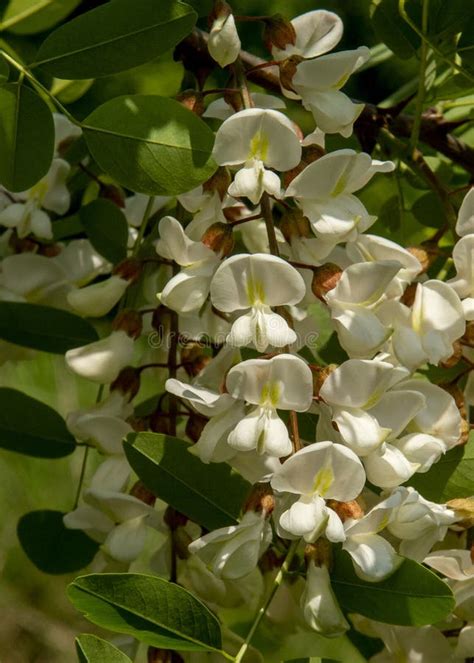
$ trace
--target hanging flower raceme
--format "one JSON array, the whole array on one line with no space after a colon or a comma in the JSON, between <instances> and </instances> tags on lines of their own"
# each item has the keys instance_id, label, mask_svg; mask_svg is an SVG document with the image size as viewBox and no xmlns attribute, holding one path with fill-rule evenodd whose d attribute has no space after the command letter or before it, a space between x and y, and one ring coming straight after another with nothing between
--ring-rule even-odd
<instances>
[{"instance_id":1,"label":"hanging flower raceme","mask_svg":"<svg viewBox=\"0 0 474 663\"><path fill-rule=\"evenodd\" d=\"M293 180L286 191L286 195L296 199L304 214L310 221L311 227L317 238L324 242L328 255L334 246L340 242L353 241L374 223L376 217L370 215L354 193L364 187L377 172L387 173L394 169L394 162L374 160L367 154L348 149L343 149L328 154L310 164Z\"/></svg>"},{"instance_id":2,"label":"hanging flower raceme","mask_svg":"<svg viewBox=\"0 0 474 663\"><path fill-rule=\"evenodd\" d=\"M297 452L287 460L274 475L271 481L272 488L280 493L288 493L280 509L279 525L284 536L303 537L308 542L315 542L323 533L331 541L337 542L345 539L344 527L338 515L324 503L327 498L339 501L350 501L359 495L365 483L365 472L360 460L353 452L342 445L327 441L310 445Z\"/></svg>"},{"instance_id":3,"label":"hanging flower raceme","mask_svg":"<svg viewBox=\"0 0 474 663\"><path fill-rule=\"evenodd\" d=\"M210 286L211 302L220 312L231 313L236 311L249 310L235 320L226 343L239 347L253 343L259 352L264 352L268 346L281 347L294 343L297 336L282 316L272 311L271 307L296 304L304 297L306 290L304 281L298 271L282 259L275 256L263 254L236 255L224 261L215 273Z\"/></svg>"},{"instance_id":4,"label":"hanging flower raceme","mask_svg":"<svg viewBox=\"0 0 474 663\"><path fill-rule=\"evenodd\" d=\"M243 164L242 168L237 172L228 190L230 195L236 197L247 197L254 205L259 202L264 192L276 197L281 197L281 185L279 176L269 168L282 172L289 170L297 166L301 158L301 146L295 130L290 120L279 111L255 108L240 111L224 121L217 133L213 153L214 160L220 165L237 166Z\"/></svg>"},{"instance_id":5,"label":"hanging flower raceme","mask_svg":"<svg viewBox=\"0 0 474 663\"><path fill-rule=\"evenodd\" d=\"M278 415L277 410L292 410L300 412L308 410L312 402L312 373L305 361L293 355L281 354L271 359L255 359L242 362L229 371L226 381L227 390L233 398L243 400L247 403L255 406L235 427L228 437L228 445L241 451L256 449L259 454L267 453L272 456L283 457L292 452L292 445L286 425Z\"/></svg>"},{"instance_id":6,"label":"hanging flower raceme","mask_svg":"<svg viewBox=\"0 0 474 663\"><path fill-rule=\"evenodd\" d=\"M219 263L219 258L213 250L199 241L194 241L187 237L181 224L175 218L168 216L161 219L159 226L160 239L156 243L156 252L166 259L174 261L182 267L181 271L170 279L159 296L161 303L173 310L183 314L199 310L205 302L208 296L212 277Z\"/></svg>"}]
</instances>

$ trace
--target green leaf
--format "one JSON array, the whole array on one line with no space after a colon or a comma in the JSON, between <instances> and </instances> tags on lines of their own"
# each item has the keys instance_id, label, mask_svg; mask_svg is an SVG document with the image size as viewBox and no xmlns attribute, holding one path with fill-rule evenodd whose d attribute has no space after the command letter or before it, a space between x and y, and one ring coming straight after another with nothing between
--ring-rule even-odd
<instances>
[{"instance_id":1,"label":"green leaf","mask_svg":"<svg viewBox=\"0 0 474 663\"><path fill-rule=\"evenodd\" d=\"M446 219L440 201L439 197L432 192L428 192L417 199L413 205L411 210L416 219L423 225L433 228L442 228L446 222Z\"/></svg>"},{"instance_id":2,"label":"green leaf","mask_svg":"<svg viewBox=\"0 0 474 663\"><path fill-rule=\"evenodd\" d=\"M200 601L185 589L162 578L140 574L129 573L127 574L94 574L77 578L68 588L68 595L74 605L89 621L108 630L131 635L140 641L155 647L188 651L219 651L221 647L221 635L219 622L212 612Z\"/></svg>"},{"instance_id":3,"label":"green leaf","mask_svg":"<svg viewBox=\"0 0 474 663\"><path fill-rule=\"evenodd\" d=\"M40 458L58 458L66 456L72 453L76 447L75 439L69 432L62 417L53 409L39 401L17 390L1 387L0 392L0 401L2 405L0 413L0 448Z\"/></svg>"},{"instance_id":4,"label":"green leaf","mask_svg":"<svg viewBox=\"0 0 474 663\"><path fill-rule=\"evenodd\" d=\"M399 0L373 0L374 9L372 15L372 24L377 37L382 41L399 57L403 59L407 59L414 56L421 42L418 36L401 16L399 12ZM409 0L406 4L406 8L410 16L414 18L415 11L418 9L417 15L419 15L419 8L412 6L416 4ZM414 23L420 23L416 19Z\"/></svg>"},{"instance_id":5,"label":"green leaf","mask_svg":"<svg viewBox=\"0 0 474 663\"><path fill-rule=\"evenodd\" d=\"M132 434L128 436L124 445L127 458L135 472L151 492L197 523L210 530L234 524L237 522L241 507L250 489L250 485L239 475L233 472L228 464L220 463L203 464L200 459L189 452L190 445L185 441L166 435L150 433Z\"/></svg>"},{"instance_id":6,"label":"green leaf","mask_svg":"<svg viewBox=\"0 0 474 663\"><path fill-rule=\"evenodd\" d=\"M85 231L81 222L80 215L77 213L72 215L55 220L52 224L53 236L55 241L81 234Z\"/></svg>"},{"instance_id":7,"label":"green leaf","mask_svg":"<svg viewBox=\"0 0 474 663\"><path fill-rule=\"evenodd\" d=\"M56 30L41 45L34 66L40 66L48 73L58 78L69 79L85 79L105 76L127 70L149 61L171 49L191 32L197 17L192 8L183 3L174 1L160 2L153 0L113 0L108 3L79 16Z\"/></svg>"},{"instance_id":8,"label":"green leaf","mask_svg":"<svg viewBox=\"0 0 474 663\"><path fill-rule=\"evenodd\" d=\"M474 71L474 17L471 17L470 20L465 21L463 25L463 29L457 45L457 52L461 57L463 66L470 70L470 72Z\"/></svg>"},{"instance_id":9,"label":"green leaf","mask_svg":"<svg viewBox=\"0 0 474 663\"><path fill-rule=\"evenodd\" d=\"M424 474L415 474L408 483L423 495L426 499L438 502L445 502L451 499L469 497L474 494L474 432L470 432L468 444L455 447L447 453Z\"/></svg>"},{"instance_id":10,"label":"green leaf","mask_svg":"<svg viewBox=\"0 0 474 663\"><path fill-rule=\"evenodd\" d=\"M69 104L73 103L79 99L90 89L94 82L94 79L72 80L68 80L54 79L51 88L51 93L63 104Z\"/></svg>"},{"instance_id":11,"label":"green leaf","mask_svg":"<svg viewBox=\"0 0 474 663\"><path fill-rule=\"evenodd\" d=\"M115 204L108 200L104 199L97 199L80 209L80 219L89 238L94 248L103 256L112 263L118 263L127 257L128 225L124 214Z\"/></svg>"},{"instance_id":12,"label":"green leaf","mask_svg":"<svg viewBox=\"0 0 474 663\"><path fill-rule=\"evenodd\" d=\"M52 27L61 21L79 5L81 0L7 0L6 10L4 10L0 24L0 31L7 30L19 35L26 35L38 33L46 30Z\"/></svg>"},{"instance_id":13,"label":"green leaf","mask_svg":"<svg viewBox=\"0 0 474 663\"><path fill-rule=\"evenodd\" d=\"M18 538L24 551L32 563L43 572L56 575L70 573L84 568L92 561L98 549L98 544L81 531L66 528L63 523L63 513L51 510L39 510L25 514L19 521L17 529Z\"/></svg>"},{"instance_id":14,"label":"green leaf","mask_svg":"<svg viewBox=\"0 0 474 663\"><path fill-rule=\"evenodd\" d=\"M95 330L89 322L70 312L41 305L27 303L7 302L0 302L0 338L15 344L34 349L63 355L68 349L88 344L99 339Z\"/></svg>"},{"instance_id":15,"label":"green leaf","mask_svg":"<svg viewBox=\"0 0 474 663\"><path fill-rule=\"evenodd\" d=\"M0 183L7 189L14 192L26 190L34 185L46 174L52 161L54 146L54 125L51 111L47 105L35 91L25 86L13 82L0 88L0 116L2 120L0 126Z\"/></svg>"},{"instance_id":16,"label":"green leaf","mask_svg":"<svg viewBox=\"0 0 474 663\"><path fill-rule=\"evenodd\" d=\"M209 179L217 167L211 157L214 140L214 134L200 118L174 100L152 95L134 95L114 98L93 111L85 120L83 126L85 138L92 155L102 169L127 188L150 195L175 195L188 191Z\"/></svg>"},{"instance_id":17,"label":"green leaf","mask_svg":"<svg viewBox=\"0 0 474 663\"><path fill-rule=\"evenodd\" d=\"M110 643L94 635L83 634L75 640L76 649L80 663L131 663L131 659Z\"/></svg>"},{"instance_id":18,"label":"green leaf","mask_svg":"<svg viewBox=\"0 0 474 663\"><path fill-rule=\"evenodd\" d=\"M9 67L7 61L3 58L1 54L0 55L0 85L4 85L8 80L9 76Z\"/></svg>"},{"instance_id":19,"label":"green leaf","mask_svg":"<svg viewBox=\"0 0 474 663\"><path fill-rule=\"evenodd\" d=\"M339 551L336 555L335 569L331 579L334 591L339 602L346 611L359 613L367 617L386 623L411 626L421 626L441 621L452 612L455 602L450 588L430 570L410 559L406 559L395 573L382 582L368 582L360 579L355 573L350 556L345 551Z\"/></svg>"}]
</instances>

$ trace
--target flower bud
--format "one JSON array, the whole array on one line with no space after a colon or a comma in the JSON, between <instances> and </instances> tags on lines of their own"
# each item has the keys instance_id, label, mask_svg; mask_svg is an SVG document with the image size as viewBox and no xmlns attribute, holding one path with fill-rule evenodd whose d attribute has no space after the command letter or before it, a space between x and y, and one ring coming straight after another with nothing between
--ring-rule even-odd
<instances>
[{"instance_id":1,"label":"flower bud","mask_svg":"<svg viewBox=\"0 0 474 663\"><path fill-rule=\"evenodd\" d=\"M211 72L214 68L212 60L209 56L206 40L201 32L193 31L188 37L179 43L175 49L173 55L174 61L182 61L185 74L193 74L197 80L199 89L203 89L206 80Z\"/></svg>"},{"instance_id":2,"label":"flower bud","mask_svg":"<svg viewBox=\"0 0 474 663\"><path fill-rule=\"evenodd\" d=\"M184 659L176 652L168 650L158 649L154 647L149 647L147 654L147 663L184 663Z\"/></svg>"},{"instance_id":3,"label":"flower bud","mask_svg":"<svg viewBox=\"0 0 474 663\"><path fill-rule=\"evenodd\" d=\"M191 377L195 377L210 363L211 358L203 352L203 347L200 343L191 341L184 346L181 351L181 361L187 373Z\"/></svg>"},{"instance_id":4,"label":"flower bud","mask_svg":"<svg viewBox=\"0 0 474 663\"><path fill-rule=\"evenodd\" d=\"M203 430L208 421L207 417L197 414L193 414L188 417L185 429L185 433L190 440L196 444L201 436Z\"/></svg>"},{"instance_id":5,"label":"flower bud","mask_svg":"<svg viewBox=\"0 0 474 663\"><path fill-rule=\"evenodd\" d=\"M141 275L142 267L140 261L133 258L129 258L124 260L115 267L112 274L120 276L123 279L129 282L133 282L137 280Z\"/></svg>"},{"instance_id":6,"label":"flower bud","mask_svg":"<svg viewBox=\"0 0 474 663\"><path fill-rule=\"evenodd\" d=\"M407 286L400 300L402 303L408 307L410 307L413 305L418 284L416 283L412 283Z\"/></svg>"},{"instance_id":7,"label":"flower bud","mask_svg":"<svg viewBox=\"0 0 474 663\"><path fill-rule=\"evenodd\" d=\"M146 487L139 479L133 486L130 491L130 495L138 499L144 503L150 506L154 506L156 501L156 496L150 491Z\"/></svg>"},{"instance_id":8,"label":"flower bud","mask_svg":"<svg viewBox=\"0 0 474 663\"><path fill-rule=\"evenodd\" d=\"M313 377L313 395L318 398L320 391L325 381L333 371L337 368L337 364L330 364L323 367L312 365L310 367L312 371Z\"/></svg>"},{"instance_id":9,"label":"flower bud","mask_svg":"<svg viewBox=\"0 0 474 663\"><path fill-rule=\"evenodd\" d=\"M280 14L275 14L264 21L263 41L267 50L271 52L274 46L284 51L289 44L294 45L296 42L296 32L292 23Z\"/></svg>"},{"instance_id":10,"label":"flower bud","mask_svg":"<svg viewBox=\"0 0 474 663\"><path fill-rule=\"evenodd\" d=\"M464 498L454 499L447 502L447 506L455 512L456 516L460 519L456 524L464 529L469 529L474 526L474 500L473 496L468 498Z\"/></svg>"},{"instance_id":11,"label":"flower bud","mask_svg":"<svg viewBox=\"0 0 474 663\"><path fill-rule=\"evenodd\" d=\"M165 320L169 314L169 310L165 305L160 304L154 311L152 315L151 324L152 328L157 332L158 336L158 342L161 343L163 339L165 331Z\"/></svg>"},{"instance_id":12,"label":"flower bud","mask_svg":"<svg viewBox=\"0 0 474 663\"><path fill-rule=\"evenodd\" d=\"M183 527L187 524L188 520L187 516L186 516L170 506L168 506L165 511L164 516L164 521L165 523L171 531L176 531L179 527Z\"/></svg>"},{"instance_id":13,"label":"flower bud","mask_svg":"<svg viewBox=\"0 0 474 663\"><path fill-rule=\"evenodd\" d=\"M332 545L327 539L321 538L314 543L306 544L304 551L304 556L307 564L309 565L313 563L317 566L326 566L329 570L332 566L333 560Z\"/></svg>"},{"instance_id":14,"label":"flower bud","mask_svg":"<svg viewBox=\"0 0 474 663\"><path fill-rule=\"evenodd\" d=\"M143 326L142 317L139 312L131 309L126 309L118 314L115 318L112 324L112 329L116 331L122 330L126 332L129 337L136 339L141 335Z\"/></svg>"},{"instance_id":15,"label":"flower bud","mask_svg":"<svg viewBox=\"0 0 474 663\"><path fill-rule=\"evenodd\" d=\"M129 284L128 281L117 275L113 275L107 279L82 288L72 289L67 296L67 300L70 306L79 314L86 317L101 317L105 315L117 304L124 294Z\"/></svg>"},{"instance_id":16,"label":"flower bud","mask_svg":"<svg viewBox=\"0 0 474 663\"><path fill-rule=\"evenodd\" d=\"M101 184L101 191L100 193L101 197L111 201L119 208L125 208L125 196L124 192L122 188L112 184Z\"/></svg>"},{"instance_id":17,"label":"flower bud","mask_svg":"<svg viewBox=\"0 0 474 663\"><path fill-rule=\"evenodd\" d=\"M437 246L431 246L428 242L418 246L407 247L408 252L412 254L420 263L422 267L421 273L426 273L433 263L438 257L439 253Z\"/></svg>"},{"instance_id":18,"label":"flower bud","mask_svg":"<svg viewBox=\"0 0 474 663\"><path fill-rule=\"evenodd\" d=\"M242 96L239 91L224 91L224 99L227 104L236 112L238 112L244 108L242 98Z\"/></svg>"},{"instance_id":19,"label":"flower bud","mask_svg":"<svg viewBox=\"0 0 474 663\"><path fill-rule=\"evenodd\" d=\"M293 55L286 59L278 63L280 75L280 82L283 88L295 92L292 86L292 81L297 69L298 64L300 64L305 59L298 55Z\"/></svg>"},{"instance_id":20,"label":"flower bud","mask_svg":"<svg viewBox=\"0 0 474 663\"><path fill-rule=\"evenodd\" d=\"M38 249L38 254L50 258L55 257L61 253L62 249L59 244L50 244L48 245L40 245Z\"/></svg>"},{"instance_id":21,"label":"flower bud","mask_svg":"<svg viewBox=\"0 0 474 663\"><path fill-rule=\"evenodd\" d=\"M325 264L314 269L312 283L312 291L320 300L324 301L324 296L331 290L335 288L341 277L343 272L340 267L333 263L325 263Z\"/></svg>"},{"instance_id":22,"label":"flower bud","mask_svg":"<svg viewBox=\"0 0 474 663\"><path fill-rule=\"evenodd\" d=\"M350 628L339 606L331 586L330 577L326 566L317 566L312 560L308 567L306 584L305 589L301 597L301 606L303 610L305 620L311 628L327 637L338 637L342 635Z\"/></svg>"},{"instance_id":23,"label":"flower bud","mask_svg":"<svg viewBox=\"0 0 474 663\"><path fill-rule=\"evenodd\" d=\"M176 100L180 103L186 108L194 113L199 116L203 114L205 107L202 93L194 90L185 90L176 96Z\"/></svg>"},{"instance_id":24,"label":"flower bud","mask_svg":"<svg viewBox=\"0 0 474 663\"><path fill-rule=\"evenodd\" d=\"M244 506L243 511L245 512L252 511L258 513L263 512L267 517L273 512L275 505L275 498L271 487L269 483L258 483L253 488Z\"/></svg>"},{"instance_id":25,"label":"flower bud","mask_svg":"<svg viewBox=\"0 0 474 663\"><path fill-rule=\"evenodd\" d=\"M208 43L209 55L223 68L232 63L237 59L240 53L241 44L230 5L224 0L217 0L214 5L214 9L209 18L211 22Z\"/></svg>"},{"instance_id":26,"label":"flower bud","mask_svg":"<svg viewBox=\"0 0 474 663\"><path fill-rule=\"evenodd\" d=\"M110 391L118 391L128 398L129 403L136 396L140 388L140 371L133 367L127 366L121 370L117 378L110 384Z\"/></svg>"},{"instance_id":27,"label":"flower bud","mask_svg":"<svg viewBox=\"0 0 474 663\"><path fill-rule=\"evenodd\" d=\"M227 194L228 188L232 180L229 171L226 167L219 167L209 180L206 181L203 185L203 191L213 193L211 192L217 191L221 200L223 200Z\"/></svg>"},{"instance_id":28,"label":"flower bud","mask_svg":"<svg viewBox=\"0 0 474 663\"><path fill-rule=\"evenodd\" d=\"M201 240L203 244L212 250L221 257L227 257L232 251L234 246L233 231L232 226L220 222L216 222L210 226L204 234Z\"/></svg>"},{"instance_id":29,"label":"flower bud","mask_svg":"<svg viewBox=\"0 0 474 663\"><path fill-rule=\"evenodd\" d=\"M65 362L71 370L84 378L104 384L112 382L117 378L121 370L132 361L134 350L134 341L123 331L113 331L109 336L93 343L69 350L65 354Z\"/></svg>"},{"instance_id":30,"label":"flower bud","mask_svg":"<svg viewBox=\"0 0 474 663\"><path fill-rule=\"evenodd\" d=\"M347 502L341 502L334 500L328 500L326 504L330 508L337 514L342 522L344 522L350 519L361 519L364 515L364 511L356 500L352 500Z\"/></svg>"},{"instance_id":31,"label":"flower bud","mask_svg":"<svg viewBox=\"0 0 474 663\"><path fill-rule=\"evenodd\" d=\"M281 218L279 226L287 242L291 243L292 237L303 237L308 238L313 235L308 218L304 216L302 211L299 209L292 209L285 211Z\"/></svg>"},{"instance_id":32,"label":"flower bud","mask_svg":"<svg viewBox=\"0 0 474 663\"><path fill-rule=\"evenodd\" d=\"M38 242L35 241L27 237L23 238L19 238L15 230L9 237L8 244L14 253L23 253L38 252Z\"/></svg>"},{"instance_id":33,"label":"flower bud","mask_svg":"<svg viewBox=\"0 0 474 663\"><path fill-rule=\"evenodd\" d=\"M154 412L150 417L149 425L152 432L164 434L170 434L170 424L169 417L162 412Z\"/></svg>"}]
</instances>

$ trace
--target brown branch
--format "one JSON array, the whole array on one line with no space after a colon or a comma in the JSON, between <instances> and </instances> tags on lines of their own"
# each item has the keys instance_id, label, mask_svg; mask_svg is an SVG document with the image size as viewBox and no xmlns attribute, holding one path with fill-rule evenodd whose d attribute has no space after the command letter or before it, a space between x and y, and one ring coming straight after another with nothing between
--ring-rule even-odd
<instances>
[{"instance_id":1,"label":"brown branch","mask_svg":"<svg viewBox=\"0 0 474 663\"><path fill-rule=\"evenodd\" d=\"M454 127L440 116L428 112L423 114L421 121L420 134L420 140L460 165L474 177L474 149L448 131ZM355 124L355 129L361 141L363 149L371 149L375 144L379 129L386 128L399 138L409 138L411 134L413 125L413 117L407 114L399 113L399 109L382 109L373 104L366 103L364 109ZM248 80L271 92L281 93L278 66L260 68L266 61L246 51L241 51L240 59L247 73ZM196 29L178 48L178 56L186 62L190 62L191 66L198 61L201 67L207 67L210 71L215 65L207 52L207 43L208 33Z\"/></svg>"}]
</instances>

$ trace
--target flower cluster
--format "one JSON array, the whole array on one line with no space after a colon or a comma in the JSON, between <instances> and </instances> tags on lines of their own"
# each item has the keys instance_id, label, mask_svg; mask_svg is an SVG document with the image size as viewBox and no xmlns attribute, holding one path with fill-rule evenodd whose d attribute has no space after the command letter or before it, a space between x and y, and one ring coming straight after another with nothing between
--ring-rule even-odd
<instances>
[{"instance_id":1,"label":"flower cluster","mask_svg":"<svg viewBox=\"0 0 474 663\"><path fill-rule=\"evenodd\" d=\"M327 133L349 138L363 107L340 90L370 56L367 48L329 53L342 37L342 21L332 13L318 9L268 31L284 98L299 100L317 125L306 137L289 116L281 99L249 92L236 67L235 82L242 87L242 99L227 98L208 104L203 116L219 122L212 155L219 169L208 182L175 198L150 199L132 192L120 202L129 227L128 258L112 266L87 239L55 239L56 217L69 211L69 163L61 158L61 143L77 139L77 129L57 116L57 154L47 175L31 190L19 193L0 190L0 225L6 229L2 236L1 299L47 305L93 320L104 318L99 340L68 349L64 362L71 373L100 387L97 402L67 413L67 427L76 440L95 449L98 465L82 493L79 505L64 517L65 527L82 530L100 546L93 568L101 570L126 569L153 546L151 567L190 589L217 610L260 601L265 579L291 549L297 581L289 585L295 623L329 637L341 636L351 627L331 584L334 554L350 556L355 574L363 581L378 584L396 572L405 558L426 564L447 578L457 600L452 622L461 629L455 652L437 627L402 627L354 619L352 623L364 633L382 639L386 647L372 661L416 661L409 652L418 647L420 663L463 660L473 640L472 561L463 546L465 517L456 506L427 500L416 482L451 450L466 442L474 384L468 375L474 356L471 324L474 318L474 190L467 193L459 210L451 267L446 265L444 281L431 268L427 246L406 248L383 236L368 232L378 220L362 196L373 177L389 178L396 165L380 150L377 157L350 149L324 150ZM160 513L148 491L134 480L121 443L130 432L147 431L190 439L189 452L206 464L227 463L249 483L250 496L238 523L206 532L182 514ZM210 56L224 68L238 60L241 46L234 17L227 3L216 3L208 44ZM320 333L323 319L338 350L337 363L324 362L324 346L305 347L306 337ZM2 341L2 356L21 356L22 350ZM437 367L458 367L447 381L438 379ZM160 531L159 547L152 531Z\"/></svg>"}]
</instances>

